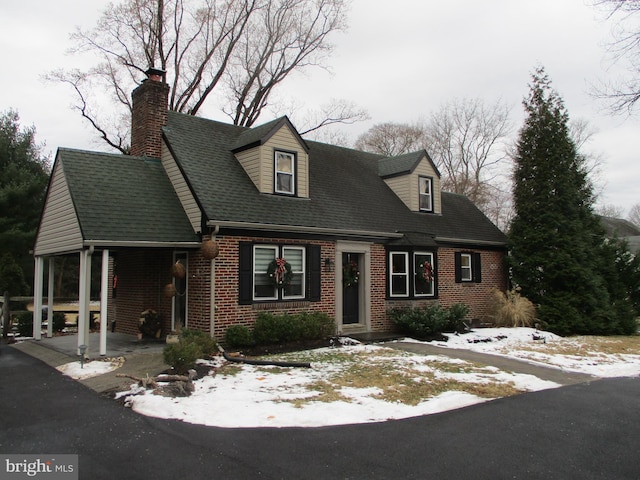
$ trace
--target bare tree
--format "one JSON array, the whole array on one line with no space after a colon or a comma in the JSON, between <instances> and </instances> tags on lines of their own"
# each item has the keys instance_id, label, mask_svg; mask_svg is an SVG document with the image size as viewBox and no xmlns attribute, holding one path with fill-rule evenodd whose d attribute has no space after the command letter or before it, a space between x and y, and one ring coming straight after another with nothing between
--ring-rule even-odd
<instances>
[{"instance_id":1,"label":"bare tree","mask_svg":"<svg viewBox=\"0 0 640 480\"><path fill-rule=\"evenodd\" d=\"M130 93L150 66L166 71L170 89L169 109L195 116L212 97L228 102L224 110L237 125L252 126L268 104L270 95L292 72L311 67L323 67L332 47L329 40L331 33L346 29L346 10L349 0L126 0L104 10L95 28L88 30L78 28L71 38L75 45L71 52L96 54L100 61L88 70L57 71L49 74L47 78L71 85L76 97L75 107L111 147L126 153L128 149L128 120L131 110ZM94 92L105 92L120 112L108 118L104 110L104 100L96 97ZM331 122L349 121L359 118L360 111L344 109Z\"/></svg>"},{"instance_id":2,"label":"bare tree","mask_svg":"<svg viewBox=\"0 0 640 480\"><path fill-rule=\"evenodd\" d=\"M611 204L604 204L599 206L594 210L597 214L602 216L616 218L623 218L623 208L619 206Z\"/></svg>"},{"instance_id":3,"label":"bare tree","mask_svg":"<svg viewBox=\"0 0 640 480\"><path fill-rule=\"evenodd\" d=\"M419 124L412 125L395 123L381 123L373 126L366 132L359 136L354 145L356 149L367 151L380 154L387 156L396 156L425 148L424 127Z\"/></svg>"},{"instance_id":4,"label":"bare tree","mask_svg":"<svg viewBox=\"0 0 640 480\"><path fill-rule=\"evenodd\" d=\"M637 203L632 206L629 211L628 216L628 220L632 223L640 228L640 204Z\"/></svg>"},{"instance_id":5,"label":"bare tree","mask_svg":"<svg viewBox=\"0 0 640 480\"><path fill-rule=\"evenodd\" d=\"M445 104L429 118L426 125L425 140L428 150L443 175L442 185L445 190L466 195L478 206L482 209L488 204L492 190L491 185L500 175L500 169L508 160L505 143L512 127L509 117L509 108L499 101L487 106L481 99L462 99L449 102Z\"/></svg>"},{"instance_id":6,"label":"bare tree","mask_svg":"<svg viewBox=\"0 0 640 480\"><path fill-rule=\"evenodd\" d=\"M613 22L612 31L613 39L607 47L614 63L626 63L627 77L617 81L604 82L598 89L596 95L609 101L611 110L616 113L631 113L640 98L640 0L594 0L593 5L603 8L607 11L606 19Z\"/></svg>"}]
</instances>

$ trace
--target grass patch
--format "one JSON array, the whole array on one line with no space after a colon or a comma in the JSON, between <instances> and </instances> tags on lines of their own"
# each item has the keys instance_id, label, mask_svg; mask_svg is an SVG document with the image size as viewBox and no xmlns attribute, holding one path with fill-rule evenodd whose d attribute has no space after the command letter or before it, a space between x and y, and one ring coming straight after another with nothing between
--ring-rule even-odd
<instances>
[{"instance_id":1,"label":"grass patch","mask_svg":"<svg viewBox=\"0 0 640 480\"><path fill-rule=\"evenodd\" d=\"M328 369L324 378L303 386L308 391L318 392L315 396L284 400L298 407L315 402L352 401L345 392L346 389L372 389L376 392L370 397L389 402L398 403L413 406L448 391L462 391L485 398L496 398L521 393L511 384L491 380L491 375L496 372L482 365L456 361L436 360L432 358L415 356L409 353L390 349L381 348L371 351L326 350L313 352L299 352L277 356L279 360L310 361L325 365L332 364L340 368ZM465 374L467 373L483 374L486 378L480 383L473 383L447 378L447 374ZM413 359L407 362L408 356Z\"/></svg>"}]
</instances>

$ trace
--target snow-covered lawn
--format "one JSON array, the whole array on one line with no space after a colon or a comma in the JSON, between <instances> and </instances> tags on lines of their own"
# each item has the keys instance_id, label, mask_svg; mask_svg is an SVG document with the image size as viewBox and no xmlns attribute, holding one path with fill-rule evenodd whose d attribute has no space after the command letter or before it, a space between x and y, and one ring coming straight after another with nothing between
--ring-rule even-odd
<instances>
[{"instance_id":1,"label":"snow-covered lawn","mask_svg":"<svg viewBox=\"0 0 640 480\"><path fill-rule=\"evenodd\" d=\"M555 383L541 380L534 376L507 372L494 368L436 355L416 355L381 346L351 345L338 348L326 348L277 356L278 360L310 361L313 368L290 368L229 364L220 357L209 363L211 370L209 375L194 382L195 390L190 397L174 398L156 395L133 384L130 390L117 395L129 406L141 414L219 427L275 427L298 426L306 427L383 421L441 412L517 393L558 387ZM449 342L433 342L437 346L466 349L517 358L552 367L601 376L640 376L640 337L577 337L564 339L548 333L526 328L504 329L477 329L469 334L450 337ZM83 370L92 369L95 362L90 362Z\"/></svg>"}]
</instances>

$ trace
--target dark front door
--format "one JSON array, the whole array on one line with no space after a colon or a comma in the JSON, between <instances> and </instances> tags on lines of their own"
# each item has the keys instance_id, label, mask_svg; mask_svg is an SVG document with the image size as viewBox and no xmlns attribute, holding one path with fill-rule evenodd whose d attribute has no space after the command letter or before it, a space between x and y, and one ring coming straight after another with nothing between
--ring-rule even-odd
<instances>
[{"instance_id":1,"label":"dark front door","mask_svg":"<svg viewBox=\"0 0 640 480\"><path fill-rule=\"evenodd\" d=\"M361 278L360 271L360 254L352 253L343 253L342 257L343 285L343 307L342 324L355 324L359 323L359 286Z\"/></svg>"}]
</instances>

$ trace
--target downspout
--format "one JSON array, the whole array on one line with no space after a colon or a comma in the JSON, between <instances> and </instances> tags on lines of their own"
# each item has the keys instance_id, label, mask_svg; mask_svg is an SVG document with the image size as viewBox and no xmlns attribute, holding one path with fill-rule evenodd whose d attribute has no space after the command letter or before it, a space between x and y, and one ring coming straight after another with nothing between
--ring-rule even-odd
<instances>
[{"instance_id":1,"label":"downspout","mask_svg":"<svg viewBox=\"0 0 640 480\"><path fill-rule=\"evenodd\" d=\"M215 258L210 260L210 336L214 338L215 324L215 312L216 308L215 303L215 267L216 265ZM215 225L210 234L211 241L215 241L215 237L219 231L219 225Z\"/></svg>"}]
</instances>

